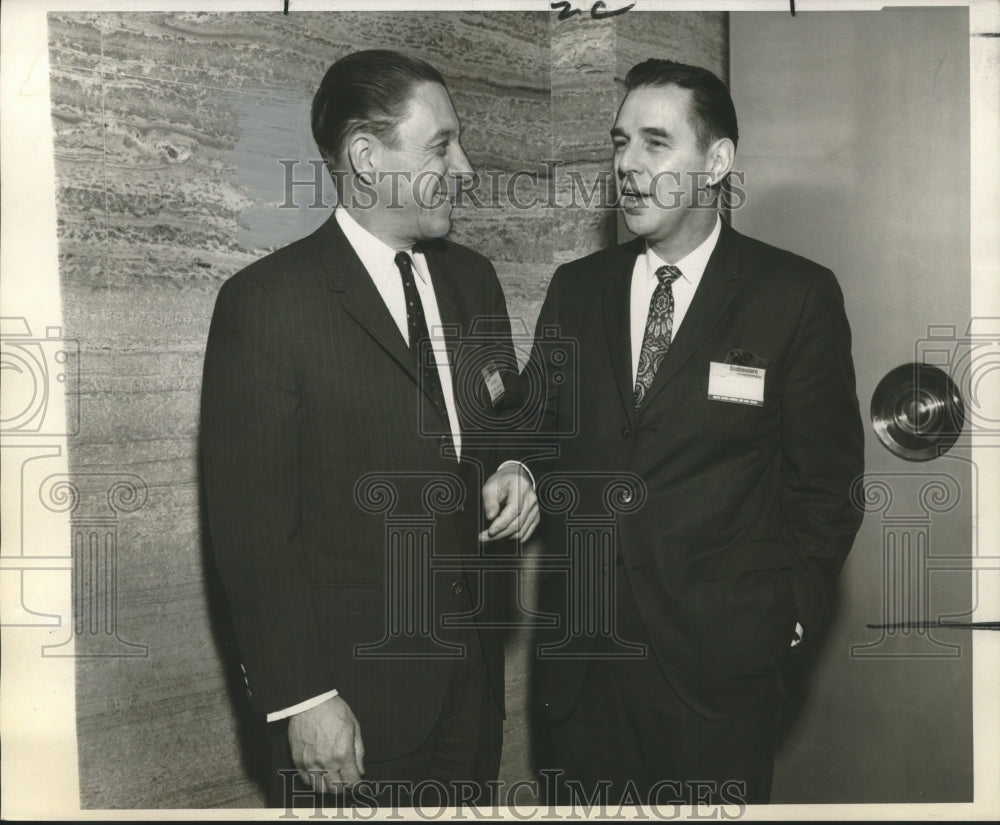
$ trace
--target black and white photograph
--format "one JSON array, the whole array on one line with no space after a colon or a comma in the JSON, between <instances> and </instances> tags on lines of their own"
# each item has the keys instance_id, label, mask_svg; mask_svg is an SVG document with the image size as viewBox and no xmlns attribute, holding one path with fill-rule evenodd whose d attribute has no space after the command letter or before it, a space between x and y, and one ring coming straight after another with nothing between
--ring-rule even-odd
<instances>
[{"instance_id":1,"label":"black and white photograph","mask_svg":"<svg viewBox=\"0 0 1000 825\"><path fill-rule=\"evenodd\" d=\"M1 23L0 464L0 733L4 820L108 819L997 820L1000 809L1000 0L690 0L346 0L8 0Z\"/></svg>"}]
</instances>

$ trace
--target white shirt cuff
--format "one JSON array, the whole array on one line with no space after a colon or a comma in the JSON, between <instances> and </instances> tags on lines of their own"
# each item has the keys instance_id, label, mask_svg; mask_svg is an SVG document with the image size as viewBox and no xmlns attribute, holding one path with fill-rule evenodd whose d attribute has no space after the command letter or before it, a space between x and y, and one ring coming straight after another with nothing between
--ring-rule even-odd
<instances>
[{"instance_id":1,"label":"white shirt cuff","mask_svg":"<svg viewBox=\"0 0 1000 825\"><path fill-rule=\"evenodd\" d=\"M793 639L791 643L791 647L796 647L803 641L804 637L804 629L802 625L797 621L796 624Z\"/></svg>"},{"instance_id":2,"label":"white shirt cuff","mask_svg":"<svg viewBox=\"0 0 1000 825\"><path fill-rule=\"evenodd\" d=\"M276 711L267 714L266 719L268 723L274 722L308 710L321 704L331 698L338 695L338 691L334 689L290 707Z\"/></svg>"},{"instance_id":3,"label":"white shirt cuff","mask_svg":"<svg viewBox=\"0 0 1000 825\"><path fill-rule=\"evenodd\" d=\"M535 480L533 475L526 465L519 461L515 460L507 460L500 464L497 470L497 473L506 466L514 464L522 468L528 476L531 482L533 491L536 487Z\"/></svg>"}]
</instances>

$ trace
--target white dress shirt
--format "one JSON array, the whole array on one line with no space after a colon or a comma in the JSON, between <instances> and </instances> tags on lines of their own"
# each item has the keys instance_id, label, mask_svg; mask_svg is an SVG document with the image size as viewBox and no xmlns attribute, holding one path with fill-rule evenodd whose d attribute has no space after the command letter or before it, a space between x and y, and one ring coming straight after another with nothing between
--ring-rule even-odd
<instances>
[{"instance_id":1,"label":"white dress shirt","mask_svg":"<svg viewBox=\"0 0 1000 825\"><path fill-rule=\"evenodd\" d=\"M335 213L336 220L367 271L395 322L404 341L409 345L408 324L405 296L400 272L394 257L402 250L410 256L416 284L431 341L457 457L461 457L461 434L454 396L451 369L442 323L432 281L424 255L411 249L395 250L374 236L358 224L344 208L336 208Z\"/></svg>"},{"instance_id":2,"label":"white dress shirt","mask_svg":"<svg viewBox=\"0 0 1000 825\"><path fill-rule=\"evenodd\" d=\"M335 219L367 271L395 322L404 341L409 345L408 324L405 296L400 272L395 262L395 257L399 250L394 250L358 224L344 208L336 208ZM461 455L461 435L454 397L452 377L436 296L424 256L411 250L405 250L411 258L417 288L431 340L457 457ZM334 689L287 708L266 714L267 722L273 722L310 709L337 695L338 691Z\"/></svg>"},{"instance_id":3,"label":"white dress shirt","mask_svg":"<svg viewBox=\"0 0 1000 825\"><path fill-rule=\"evenodd\" d=\"M660 267L671 263L663 260L648 245L645 253L637 257L632 276L630 300L630 320L632 375L634 387L636 381L639 361L651 300L658 282L655 272ZM715 226L707 238L697 247L681 259L673 263L683 274L672 285L674 304L672 339L676 335L687 312L721 232L721 219L717 216Z\"/></svg>"}]
</instances>

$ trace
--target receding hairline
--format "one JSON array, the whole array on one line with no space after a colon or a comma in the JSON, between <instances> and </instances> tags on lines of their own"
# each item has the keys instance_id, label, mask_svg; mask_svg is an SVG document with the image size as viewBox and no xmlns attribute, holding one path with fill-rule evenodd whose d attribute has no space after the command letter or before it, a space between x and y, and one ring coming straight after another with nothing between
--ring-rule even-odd
<instances>
[{"instance_id":1,"label":"receding hairline","mask_svg":"<svg viewBox=\"0 0 1000 825\"><path fill-rule=\"evenodd\" d=\"M419 104L416 99L417 92L424 87L437 87L442 91L450 114L454 121L454 125L442 126L429 136L424 138L429 144L447 137L459 137L462 130L461 120L454 106L450 92L446 84L433 81L425 81L421 80L411 86L406 104L396 124L397 127L412 116Z\"/></svg>"}]
</instances>

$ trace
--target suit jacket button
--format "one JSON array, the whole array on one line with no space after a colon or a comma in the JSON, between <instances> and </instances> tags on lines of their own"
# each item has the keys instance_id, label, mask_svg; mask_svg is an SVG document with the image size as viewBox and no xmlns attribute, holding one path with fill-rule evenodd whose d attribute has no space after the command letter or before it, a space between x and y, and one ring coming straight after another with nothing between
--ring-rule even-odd
<instances>
[{"instance_id":1,"label":"suit jacket button","mask_svg":"<svg viewBox=\"0 0 1000 825\"><path fill-rule=\"evenodd\" d=\"M459 595L464 592L464 587L461 581L457 580L453 580L450 587L451 592L455 595Z\"/></svg>"},{"instance_id":2,"label":"suit jacket button","mask_svg":"<svg viewBox=\"0 0 1000 825\"><path fill-rule=\"evenodd\" d=\"M628 439L631 434L631 429L627 426L623 426L621 429L621 434L624 439Z\"/></svg>"}]
</instances>

